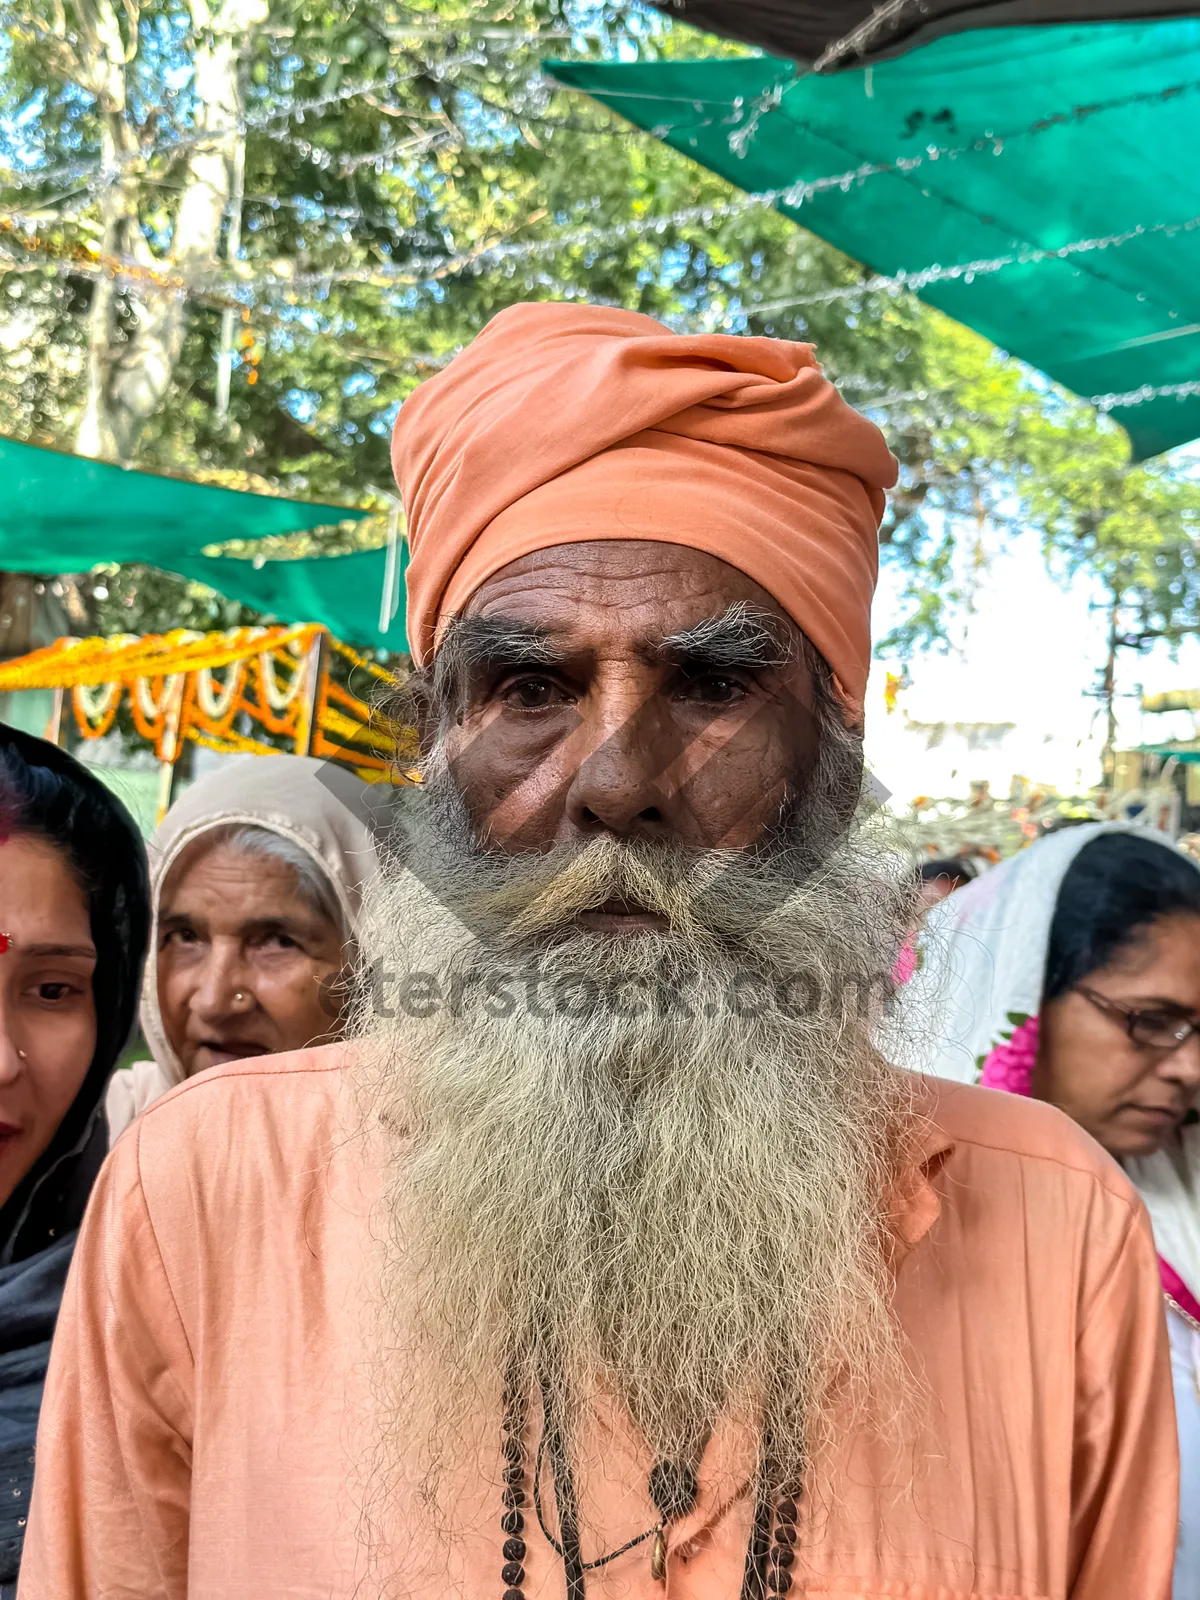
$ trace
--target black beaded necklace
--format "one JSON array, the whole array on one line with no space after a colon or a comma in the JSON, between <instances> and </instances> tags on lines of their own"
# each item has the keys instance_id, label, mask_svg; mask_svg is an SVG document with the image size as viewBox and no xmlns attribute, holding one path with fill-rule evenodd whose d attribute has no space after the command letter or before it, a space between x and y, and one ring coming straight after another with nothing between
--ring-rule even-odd
<instances>
[{"instance_id":1,"label":"black beaded necklace","mask_svg":"<svg viewBox=\"0 0 1200 1600\"><path fill-rule=\"evenodd\" d=\"M564 1564L567 1600L586 1600L585 1573L601 1568L654 1537L651 1572L658 1582L666 1582L666 1530L669 1522L690 1512L698 1492L695 1475L690 1468L659 1462L649 1476L649 1493L660 1514L658 1522L605 1555L585 1563L581 1557L575 1489L559 1426L543 1387L545 1422L537 1453L533 1481L533 1506L543 1535ZM798 1490L781 1493L777 1498L764 1481L758 1496L748 1547L740 1600L784 1600L791 1587L796 1535ZM502 1433L503 1481L501 1528L505 1536L501 1577L504 1587L502 1600L524 1600L525 1560L526 1452L527 1405L523 1393L512 1387L506 1392ZM545 1454L549 1453L561 1536L555 1539L544 1519L540 1488Z\"/></svg>"}]
</instances>

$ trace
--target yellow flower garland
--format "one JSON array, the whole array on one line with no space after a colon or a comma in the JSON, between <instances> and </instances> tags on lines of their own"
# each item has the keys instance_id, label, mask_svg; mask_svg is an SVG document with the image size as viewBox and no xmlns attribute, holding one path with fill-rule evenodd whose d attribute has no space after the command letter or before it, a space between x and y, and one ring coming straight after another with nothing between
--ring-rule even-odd
<instances>
[{"instance_id":1,"label":"yellow flower garland","mask_svg":"<svg viewBox=\"0 0 1200 1600\"><path fill-rule=\"evenodd\" d=\"M416 748L412 730L394 725L322 671L313 697L311 730L307 690L313 642L324 633L330 650L376 679L394 686L400 680L314 624L247 628L204 634L182 629L160 635L62 640L0 666L0 692L40 688L69 690L76 727L86 740L109 733L123 699L127 702L135 727L161 760L175 761L187 740L224 753L275 754L279 747L244 733L236 724L244 719L310 753L347 764L370 781L414 782L415 771L396 769L395 758L412 759ZM219 687L212 679L214 669L227 672Z\"/></svg>"}]
</instances>

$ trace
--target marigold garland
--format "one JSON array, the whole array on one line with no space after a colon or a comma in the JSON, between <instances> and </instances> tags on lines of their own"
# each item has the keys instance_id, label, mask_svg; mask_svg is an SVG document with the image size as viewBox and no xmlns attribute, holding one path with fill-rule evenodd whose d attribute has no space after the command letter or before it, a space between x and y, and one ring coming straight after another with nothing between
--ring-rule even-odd
<instances>
[{"instance_id":1,"label":"marigold garland","mask_svg":"<svg viewBox=\"0 0 1200 1600\"><path fill-rule=\"evenodd\" d=\"M100 738L111 730L122 701L127 702L134 727L161 761L175 762L187 741L224 753L277 754L278 746L248 733L248 724L317 756L342 762L370 781L418 782L415 771L396 769L396 758L416 759L414 732L387 719L321 669L310 703L310 674L319 659L312 646L323 637L330 652L392 687L399 679L312 623L285 627L253 627L206 634L180 629L161 636L65 639L0 666L0 691L45 688L70 690L75 725L84 739ZM211 675L218 670L226 674L219 686Z\"/></svg>"}]
</instances>

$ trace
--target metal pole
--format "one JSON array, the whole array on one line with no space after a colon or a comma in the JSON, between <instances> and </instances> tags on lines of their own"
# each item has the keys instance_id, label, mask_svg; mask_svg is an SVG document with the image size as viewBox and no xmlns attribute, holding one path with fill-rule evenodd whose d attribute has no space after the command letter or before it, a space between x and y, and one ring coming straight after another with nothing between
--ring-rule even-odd
<instances>
[{"instance_id":1,"label":"metal pole","mask_svg":"<svg viewBox=\"0 0 1200 1600\"><path fill-rule=\"evenodd\" d=\"M328 633L322 628L316 634L308 650L304 667L296 669L305 671L306 677L302 712L298 721L296 737L296 754L311 755L315 744L322 677L327 669L328 649Z\"/></svg>"},{"instance_id":2,"label":"metal pole","mask_svg":"<svg viewBox=\"0 0 1200 1600\"><path fill-rule=\"evenodd\" d=\"M161 823L172 803L179 750L179 727L183 698L188 675L181 673L173 676L173 681L167 691L167 702L164 708L164 721L162 737L160 743L160 766L157 816L156 823Z\"/></svg>"},{"instance_id":3,"label":"metal pole","mask_svg":"<svg viewBox=\"0 0 1200 1600\"><path fill-rule=\"evenodd\" d=\"M65 725L64 714L66 690L60 686L53 691L53 704L50 718L47 725L45 736L48 742L61 746L65 746Z\"/></svg>"},{"instance_id":4,"label":"metal pole","mask_svg":"<svg viewBox=\"0 0 1200 1600\"><path fill-rule=\"evenodd\" d=\"M379 614L379 633L386 635L399 606L400 524L401 507L399 501L393 500L389 509L385 568Z\"/></svg>"}]
</instances>

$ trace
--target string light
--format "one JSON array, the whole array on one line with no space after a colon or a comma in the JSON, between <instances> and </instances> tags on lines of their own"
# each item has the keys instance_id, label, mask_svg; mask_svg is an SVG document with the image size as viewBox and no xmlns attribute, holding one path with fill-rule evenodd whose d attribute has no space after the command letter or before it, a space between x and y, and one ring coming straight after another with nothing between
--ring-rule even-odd
<instances>
[{"instance_id":1,"label":"string light","mask_svg":"<svg viewBox=\"0 0 1200 1600\"><path fill-rule=\"evenodd\" d=\"M1132 106L1167 101L1200 89L1200 81L1190 80L1161 90L1136 92L1106 101L1077 106L1068 111L1047 116L1014 133L986 134L968 143L956 146L929 146L922 153L882 163L864 163L840 173L797 183L773 192L776 199L792 210L800 209L805 202L821 194L838 190L845 193L874 177L884 175L906 176L926 164L989 151L999 157L1008 144L1088 119L1100 113Z\"/></svg>"},{"instance_id":2,"label":"string light","mask_svg":"<svg viewBox=\"0 0 1200 1600\"><path fill-rule=\"evenodd\" d=\"M391 369L431 373L446 367L458 350L403 355L362 346L338 334L338 348L345 354L361 360L381 363ZM1184 399L1200 396L1200 380L1155 386L1145 385L1127 392L1092 395L1088 401L1103 413L1135 407L1162 398ZM872 381L849 377L838 380L838 388L864 397L857 403L865 409L887 409L901 404L924 403L934 397L929 389L876 393L882 386ZM880 292L881 285L896 289L912 287L913 275L891 279L874 279L804 300L760 304L748 303L737 312L738 316L844 298L864 292ZM52 263L48 269L63 275L132 277L135 271L140 282L146 282L147 270L131 263L128 268L112 272L98 261ZM1147 228L1100 240L1083 241L1046 254L1055 255L1086 247L1099 248L1128 241ZM295 321L259 306L254 307L254 318L295 332ZM246 316L250 309L242 304L189 290L188 295L221 310L230 304ZM545 281L542 286L552 288L562 299L578 298L579 286ZM962 275L967 268L931 269L947 275ZM998 263L975 263L974 270L999 269ZM1163 226L1194 227L1200 223L1198 217L1185 224ZM1003 264L1012 264L1028 257L1004 258ZM28 264L11 262L9 268L28 269ZM247 334L250 350L257 348L252 334ZM256 376L257 362L251 362L251 376ZM0 218L0 231L8 219Z\"/></svg>"},{"instance_id":3,"label":"string light","mask_svg":"<svg viewBox=\"0 0 1200 1600\"><path fill-rule=\"evenodd\" d=\"M336 155L295 134L286 131L268 134L272 140L289 145L320 170L347 178L367 166L374 167L378 174L395 164L402 155L410 159L458 141L457 135L448 129L440 129L433 133L424 134L364 153Z\"/></svg>"},{"instance_id":4,"label":"string light","mask_svg":"<svg viewBox=\"0 0 1200 1600\"><path fill-rule=\"evenodd\" d=\"M116 181L129 166L161 157L170 157L189 147L256 132L290 143L288 133L273 131L273 124L283 120L299 120L362 96L367 96L423 76L437 83L461 67L497 65L485 49L478 47L438 60L424 59L409 72L388 71L383 77L356 81L323 94L279 108L249 114L225 125L195 130L124 153L107 166L93 159L47 168L0 171L0 186L22 189L48 184L71 186L88 179L90 188L104 188ZM461 33L473 33L481 40L534 44L560 38L598 38L591 30L526 30L479 26L475 21L467 20L448 29L400 28L388 33L396 42L406 38L453 37ZM410 108L400 105L377 106L384 115L404 115ZM386 157L386 149L357 159L361 166ZM525 120L517 110L502 108L514 120ZM524 70L520 62L510 64L511 71Z\"/></svg>"},{"instance_id":5,"label":"string light","mask_svg":"<svg viewBox=\"0 0 1200 1600\"><path fill-rule=\"evenodd\" d=\"M597 245L619 243L631 237L743 211L762 203L760 196L740 201L688 208L668 215L631 219L605 230L589 226L550 239L485 246L471 257L448 257L440 269L424 262L424 274L382 265L370 268L336 269L284 278L275 273L241 274L236 279L220 278L199 285L181 274L154 269L124 257L110 256L82 246L55 246L19 230L31 220L18 213L0 217L0 232L17 236L22 247L34 255L67 255L79 269L150 286L161 291L187 295L223 309L233 305L240 311L248 304L245 295L252 286L283 288L294 294L304 290L353 283L384 288L419 287L436 272L481 267L489 261L532 259L586 242ZM965 284L1015 266L1027 266L1120 247L1136 239L1158 236L1172 237L1200 226L1199 215L1174 223L1140 224L1123 232L1076 240L1052 249L1027 247L1012 254L873 277L810 294L765 302L746 302L726 319L856 300L864 295L917 293L933 284L962 280ZM569 288L549 281L541 286Z\"/></svg>"},{"instance_id":6,"label":"string light","mask_svg":"<svg viewBox=\"0 0 1200 1600\"><path fill-rule=\"evenodd\" d=\"M251 308L243 300L230 298L168 279L166 275L130 261L122 265L118 258L87 254L82 247L55 246L47 242L19 238L20 245L36 258L26 262L8 254L0 237L0 258L6 272L45 272L59 278L84 277L94 281L104 278L172 292L215 310L231 310L244 317ZM423 372L439 370L451 356L427 353L404 355L367 346L347 337L339 330L336 335L339 352L354 359L385 364L393 369ZM252 310L255 319L295 335L297 318L255 303ZM0 234L15 232L10 219L0 215Z\"/></svg>"},{"instance_id":7,"label":"string light","mask_svg":"<svg viewBox=\"0 0 1200 1600\"><path fill-rule=\"evenodd\" d=\"M485 265L490 261L533 260L581 245L617 244L631 238L701 222L709 225L719 217L736 216L762 207L765 202L753 196L735 201L694 206L671 213L632 219L606 229L588 224L547 239L515 243L496 242L465 253L430 258L418 263L419 271L382 264L368 268L335 269L290 275L241 269L234 275L212 274L199 281L175 270L151 268L126 256L95 251L89 246L58 246L37 236L40 217L19 211L0 215L0 231L19 236L22 246L33 254L73 254L82 266L97 266L109 275L196 297L216 304L222 294L235 297L239 309L244 303L239 294L250 286L290 289L323 288L336 283L357 283L387 287L417 287L435 277ZM515 223L514 229L531 226L544 219L544 211Z\"/></svg>"},{"instance_id":8,"label":"string light","mask_svg":"<svg viewBox=\"0 0 1200 1600\"><path fill-rule=\"evenodd\" d=\"M823 73L850 55L862 56L885 30L890 30L893 39L907 13L915 11L922 15L925 10L923 0L886 0L875 8L867 18L844 36L836 39L829 44L815 63L813 69L815 73Z\"/></svg>"},{"instance_id":9,"label":"string light","mask_svg":"<svg viewBox=\"0 0 1200 1600\"><path fill-rule=\"evenodd\" d=\"M1131 391L1092 396L1089 401L1102 412L1107 413L1115 409L1132 408L1160 398L1174 398L1178 400L1200 396L1200 381L1191 381L1157 386L1145 385Z\"/></svg>"},{"instance_id":10,"label":"string light","mask_svg":"<svg viewBox=\"0 0 1200 1600\"><path fill-rule=\"evenodd\" d=\"M1200 380L1153 386L1145 385L1130 391L1089 396L1086 402L1105 414L1118 409L1130 409L1162 398L1186 399L1200 396ZM916 402L925 403L940 396L951 398L955 392L953 388L934 391L925 389L881 394L877 397L869 394L855 403L863 409L885 409L896 405ZM836 380L838 390L854 394L861 393L865 385L851 378ZM988 420L981 413L968 412L956 407L954 416L971 420Z\"/></svg>"},{"instance_id":11,"label":"string light","mask_svg":"<svg viewBox=\"0 0 1200 1600\"><path fill-rule=\"evenodd\" d=\"M99 188L111 185L132 165L165 156L172 156L197 144L212 143L258 131L270 137L288 137L271 131L275 122L299 120L364 95L373 94L424 75L437 75L465 65L486 65L472 52L437 63L426 61L405 74L390 70L381 78L360 80L313 98L268 111L247 114L238 120L213 128L203 128L126 152L107 165L93 160L52 168L21 172L13 168L0 173L0 185L20 189L48 184L73 184L90 177ZM380 107L385 112L403 113L407 107Z\"/></svg>"},{"instance_id":12,"label":"string light","mask_svg":"<svg viewBox=\"0 0 1200 1600\"><path fill-rule=\"evenodd\" d=\"M269 112L254 114L216 128L206 128L126 152L107 165L93 160L47 169L35 169L24 173L13 169L0 173L0 185L20 189L46 184L72 184L90 177L101 186L107 186L116 181L129 166L164 156L170 156L199 143L213 142L254 131L268 131L274 122L305 116L401 81L399 75L390 72L383 80L375 79L343 86L324 95Z\"/></svg>"},{"instance_id":13,"label":"string light","mask_svg":"<svg viewBox=\"0 0 1200 1600\"><path fill-rule=\"evenodd\" d=\"M18 189L85 182L92 193L115 183L130 165L174 155L187 148L257 131L298 148L326 171L337 165L346 176L366 165L380 166L392 157L392 147L356 156L338 157L274 125L299 119L426 74L436 80L462 66L487 64L488 57L475 50L437 62L427 60L407 74L391 70L383 76L341 85L335 90L286 106L251 114L221 127L201 129L125 153L106 167L95 161L83 161L52 168L0 173L0 184ZM796 182L747 197L760 205L783 204L794 210L818 195L838 190L846 192L873 177L883 175L906 175L927 163L988 150L999 156L1006 144L1116 109L1168 100L1200 88L1198 81L1191 80L1159 90L1139 91L1045 116L1023 129L998 135L990 134L959 146L930 146L922 153L885 163L862 163L841 173ZM793 84L781 80L752 100L745 124L730 135L730 144L743 154L761 116L776 108ZM649 98L679 99L688 104L730 106L739 113L746 110L745 100L707 101L667 96ZM550 35L534 33L503 33L506 39L535 41ZM591 90L597 99L631 98L622 91ZM514 108L500 107L501 112L518 122L523 118ZM379 107L386 113L404 114L405 107ZM711 117L699 126L711 126ZM436 137L449 138L444 130Z\"/></svg>"},{"instance_id":14,"label":"string light","mask_svg":"<svg viewBox=\"0 0 1200 1600\"><path fill-rule=\"evenodd\" d=\"M294 330L298 294L342 284L418 289L452 273L485 273L493 266L536 262L576 248L611 249L637 238L746 215L779 205L793 212L820 194L849 191L879 175L906 176L927 163L988 151L999 157L1009 143L1117 109L1170 100L1200 88L1200 81L1191 80L1153 91L1135 92L1050 115L1015 133L991 134L957 146L929 146L921 153L885 163L863 163L844 172L660 214L630 218L606 227L585 223L538 240L497 240L472 250L430 257L402 266L390 264L286 274L240 264L236 271L196 277L76 243L62 244L39 235L47 217L26 210L0 215L0 232L58 276L106 277L248 316L251 306L262 320ZM19 189L87 178L83 193L65 197L55 223L86 205L97 189L114 184L129 164L173 155L193 145L254 131L292 147L321 169L348 176L362 168L412 160L459 137L457 131L442 127L368 152L331 152L293 132L292 124L363 95L375 95L426 72L435 79L464 65L487 65L489 57L477 48L402 74L394 71L279 108L250 114L220 129L200 129L129 153L106 166L90 162L24 172L0 173L0 183ZM1180 222L1145 223L1116 234L1079 239L1052 249L1027 246L1004 255L871 277L801 296L739 305L724 320L851 301L866 295L916 293L942 282L970 282L1015 266L1029 266L1120 247L1141 237L1172 237L1200 226L1200 215ZM1095 396L1090 401L1103 413L1162 399L1200 396L1200 380ZM302 196L249 196L245 203L272 208L318 206L316 221L369 220L361 208L329 206ZM340 349L359 358L430 371L445 364L450 353L401 357L348 344L338 335ZM759 117L776 108L790 86L781 81L756 98L738 136L747 142ZM883 394L862 403L883 408L928 397L917 391ZM281 290L292 308L291 316L264 307L258 295ZM572 298L578 287L538 274L539 285ZM543 220L540 212L514 225L514 232ZM536 40L547 34L509 32L505 38ZM502 106L495 108L519 124L521 112ZM410 107L380 106L381 112L405 115ZM395 219L380 215L377 226L396 230ZM10 269L30 270L29 264L9 256ZM620 91L596 91L598 97L622 98ZM700 108L726 102L686 100ZM250 352L261 349L250 336ZM742 113L745 102L731 102Z\"/></svg>"},{"instance_id":15,"label":"string light","mask_svg":"<svg viewBox=\"0 0 1200 1600\"><path fill-rule=\"evenodd\" d=\"M500 242L482 246L472 251L426 259L418 264L419 270L384 265L371 268L331 269L285 277L269 273L256 277L255 282L298 288L321 288L344 283L368 283L382 286L417 287L435 277L441 278L462 271L482 272L490 264L531 262L575 248L591 245L600 248L698 223L710 226L715 220L749 214L770 205L768 197L747 196L738 200L686 207L673 212L632 219L605 227L587 223L540 240ZM544 213L516 224L513 232L542 220Z\"/></svg>"},{"instance_id":16,"label":"string light","mask_svg":"<svg viewBox=\"0 0 1200 1600\"><path fill-rule=\"evenodd\" d=\"M748 304L743 308L747 314L762 314L776 310L840 302L865 294L888 293L916 293L933 284L960 279L970 284L976 277L989 275L1013 266L1034 265L1053 260L1066 260L1076 255L1120 247L1136 239L1158 235L1170 237L1200 227L1200 215L1175 223L1140 224L1123 232L1077 240L1053 249L1025 248L1017 253L948 266L935 265L910 272L905 271L892 275L876 275L852 285L841 286L803 297Z\"/></svg>"},{"instance_id":17,"label":"string light","mask_svg":"<svg viewBox=\"0 0 1200 1600\"><path fill-rule=\"evenodd\" d=\"M929 163L988 151L999 157L1007 145L1115 110L1124 110L1139 105L1163 103L1200 89L1200 80L1188 80L1160 89L1133 92L1049 114L1020 129L996 134L989 132L966 143L955 145L929 145L921 152L889 162L864 162L844 171L811 180L801 180L756 194L760 201L770 204L781 203L795 210L817 195L838 190L845 192L879 175L906 175ZM645 98L680 101L694 105L698 113L704 105L732 106L739 114L746 113L746 122L729 135L730 148L740 157L744 156L761 116L778 107L792 87L803 80L795 77L790 81L781 79L750 102L749 110L743 97L731 102L690 100L685 97L628 95L624 90L588 89L588 96L603 100ZM716 118L705 118L682 129L664 125L653 130L655 136L664 139L671 133L694 132L715 125Z\"/></svg>"},{"instance_id":18,"label":"string light","mask_svg":"<svg viewBox=\"0 0 1200 1600\"><path fill-rule=\"evenodd\" d=\"M249 279L266 288L324 289L336 284L417 287L428 278L463 271L482 272L493 263L532 261L578 247L604 248L653 233L728 218L779 205L794 211L819 194L848 190L880 174L906 175L926 163L988 149L999 155L1007 143L1116 108L1169 99L1200 88L1200 82L1191 80L1159 90L1129 94L1046 116L1018 133L985 136L964 146L930 146L923 153L888 163L865 163L844 172L651 217L636 218L604 228L589 223L540 240L499 242L468 252L425 259L406 269L385 264L291 275L238 271L236 284L206 280L204 284L118 257L104 258L109 274L194 294L233 293L243 305L242 286ZM379 171L402 156L416 157L456 137L445 128L369 152L335 155L275 123L289 122L401 81L401 75L391 71L384 78L344 85L329 93L241 120L225 129L199 131L123 158L124 163L240 132L258 130L295 148L320 169L348 176L368 165ZM848 300L865 292L916 291L936 282L987 274L1015 264L1032 264L1062 254L1107 248L1136 234L1078 241L1057 251L1024 250L1020 254L869 279L807 297L747 307L760 312ZM19 186L98 170L79 166L22 175L9 173L6 180ZM359 208L331 208L323 214L336 220L369 220ZM442 72L478 59L468 53L438 64L425 63L425 70ZM101 186L117 181L121 162L97 174ZM30 214L13 213L30 233L41 219ZM273 196L260 198L263 205L304 204L303 196L283 202ZM1171 233L1178 225L1158 224L1141 231ZM86 192L70 201L72 211L88 204ZM763 103L776 104L780 96L772 91ZM386 216L376 225L395 226Z\"/></svg>"}]
</instances>

